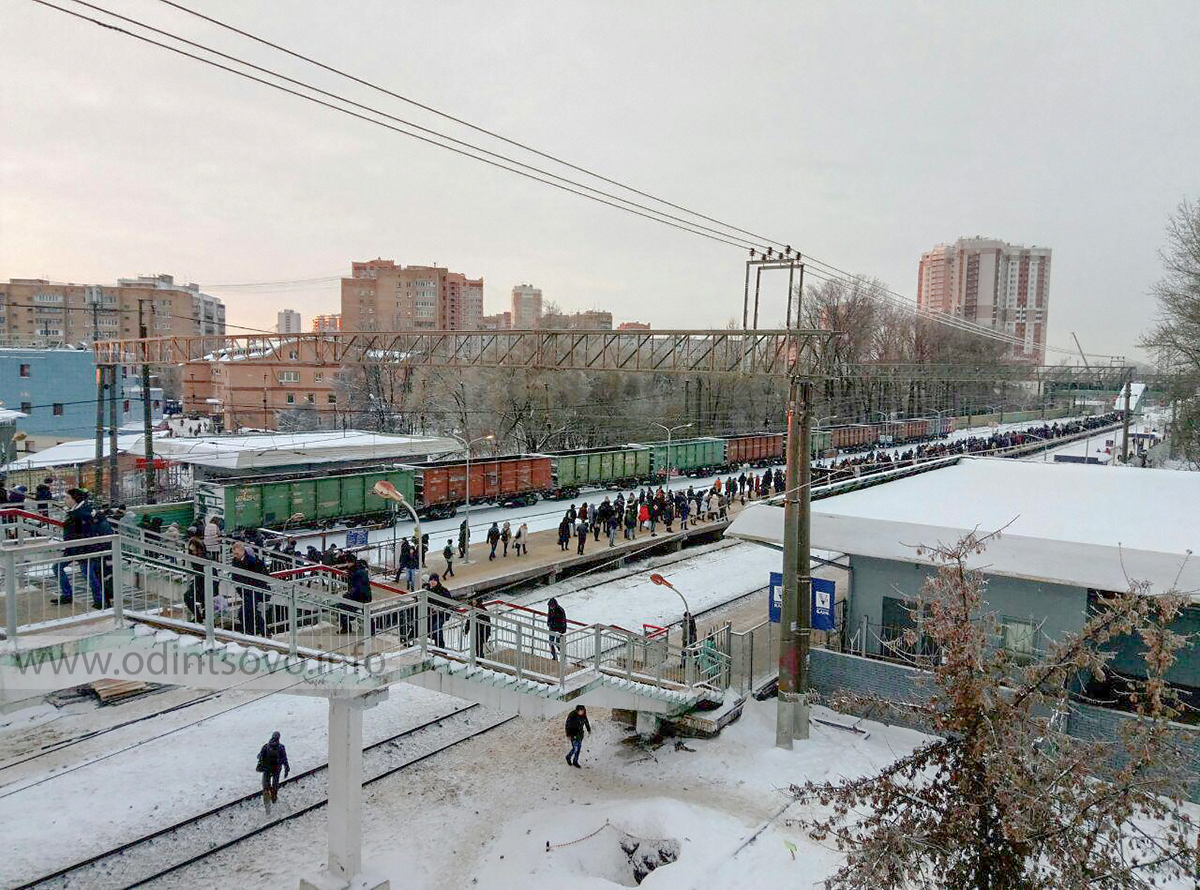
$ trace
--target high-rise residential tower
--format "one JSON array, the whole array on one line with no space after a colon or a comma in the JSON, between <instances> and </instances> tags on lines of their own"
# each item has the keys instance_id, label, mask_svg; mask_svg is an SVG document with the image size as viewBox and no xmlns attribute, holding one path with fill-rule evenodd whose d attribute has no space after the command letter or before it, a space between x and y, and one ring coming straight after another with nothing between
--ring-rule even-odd
<instances>
[{"instance_id":1,"label":"high-rise residential tower","mask_svg":"<svg viewBox=\"0 0 1200 890\"><path fill-rule=\"evenodd\" d=\"M380 259L352 263L352 276L341 281L341 329L348 331L472 330L479 329L482 319L483 279L468 279L465 275L437 266L400 266L395 261Z\"/></svg>"},{"instance_id":2,"label":"high-rise residential tower","mask_svg":"<svg viewBox=\"0 0 1200 890\"><path fill-rule=\"evenodd\" d=\"M521 284L512 289L511 325L514 330L531 330L539 326L538 322L542 315L542 289L526 284Z\"/></svg>"},{"instance_id":3,"label":"high-rise residential tower","mask_svg":"<svg viewBox=\"0 0 1200 890\"><path fill-rule=\"evenodd\" d=\"M302 321L300 313L290 309L285 309L277 313L277 332L281 334L297 334L302 332Z\"/></svg>"},{"instance_id":4,"label":"high-rise residential tower","mask_svg":"<svg viewBox=\"0 0 1200 890\"><path fill-rule=\"evenodd\" d=\"M921 255L918 278L918 304L923 310L948 314L992 329L1022 341L1010 345L1007 352L1011 357L1044 364L1047 336L1051 248L1029 247L981 237L960 238L953 243L939 245Z\"/></svg>"}]
</instances>

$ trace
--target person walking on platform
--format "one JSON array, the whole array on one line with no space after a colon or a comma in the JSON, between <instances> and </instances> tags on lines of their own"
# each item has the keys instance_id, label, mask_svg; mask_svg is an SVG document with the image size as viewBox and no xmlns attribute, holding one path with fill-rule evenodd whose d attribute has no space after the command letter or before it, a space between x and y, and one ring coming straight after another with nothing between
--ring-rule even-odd
<instances>
[{"instance_id":1,"label":"person walking on platform","mask_svg":"<svg viewBox=\"0 0 1200 890\"><path fill-rule=\"evenodd\" d=\"M585 731L590 735L591 729L585 706L580 704L567 716L565 727L566 734L571 744L570 750L566 756L566 760L569 765L580 768L579 759Z\"/></svg>"},{"instance_id":2,"label":"person walking on platform","mask_svg":"<svg viewBox=\"0 0 1200 890\"><path fill-rule=\"evenodd\" d=\"M487 534L487 540L490 546L489 561L493 561L496 557L496 550L501 537L501 533L497 522L493 522Z\"/></svg>"},{"instance_id":3,"label":"person walking on platform","mask_svg":"<svg viewBox=\"0 0 1200 890\"><path fill-rule=\"evenodd\" d=\"M470 532L467 519L464 519L460 525L458 535L458 552L459 558L466 559L470 537Z\"/></svg>"},{"instance_id":4,"label":"person walking on platform","mask_svg":"<svg viewBox=\"0 0 1200 890\"><path fill-rule=\"evenodd\" d=\"M507 557L510 541L512 537L512 532L510 522L506 520L501 530L500 537L502 545L502 556Z\"/></svg>"},{"instance_id":5,"label":"person walking on platform","mask_svg":"<svg viewBox=\"0 0 1200 890\"><path fill-rule=\"evenodd\" d=\"M636 535L637 519L637 508L632 502L626 509L624 520L624 538L627 540L634 540Z\"/></svg>"},{"instance_id":6,"label":"person walking on platform","mask_svg":"<svg viewBox=\"0 0 1200 890\"><path fill-rule=\"evenodd\" d=\"M453 570L454 550L452 540L448 539L446 545L443 550L443 555L446 565L446 567L443 573L443 577L453 577L455 573Z\"/></svg>"},{"instance_id":7,"label":"person walking on platform","mask_svg":"<svg viewBox=\"0 0 1200 890\"><path fill-rule=\"evenodd\" d=\"M552 659L557 661L559 649L562 644L563 635L567 632L567 619L565 611L555 598L551 598L548 603L547 612L547 621L549 632L549 646Z\"/></svg>"},{"instance_id":8,"label":"person walking on platform","mask_svg":"<svg viewBox=\"0 0 1200 890\"><path fill-rule=\"evenodd\" d=\"M558 543L561 551L566 552L573 532L573 523L568 512L560 522L558 532Z\"/></svg>"},{"instance_id":9,"label":"person walking on platform","mask_svg":"<svg viewBox=\"0 0 1200 890\"><path fill-rule=\"evenodd\" d=\"M577 550L578 555L583 555L588 533L588 522L581 517L578 521L575 529L578 543Z\"/></svg>"},{"instance_id":10,"label":"person walking on platform","mask_svg":"<svg viewBox=\"0 0 1200 890\"><path fill-rule=\"evenodd\" d=\"M291 772L285 746L280 743L280 733L275 731L268 742L263 746L258 755L257 771L262 774L262 791L266 814L270 814L272 805L277 799L281 773L284 778Z\"/></svg>"},{"instance_id":11,"label":"person walking on platform","mask_svg":"<svg viewBox=\"0 0 1200 890\"><path fill-rule=\"evenodd\" d=\"M523 522L518 528L514 538L517 556L528 555L528 548L527 544L529 535L527 523Z\"/></svg>"}]
</instances>

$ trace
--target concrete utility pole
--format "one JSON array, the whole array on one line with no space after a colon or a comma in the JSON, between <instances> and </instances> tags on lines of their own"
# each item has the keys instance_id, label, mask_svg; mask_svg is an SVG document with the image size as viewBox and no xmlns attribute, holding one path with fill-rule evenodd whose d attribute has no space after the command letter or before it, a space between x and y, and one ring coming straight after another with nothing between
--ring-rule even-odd
<instances>
[{"instance_id":1,"label":"concrete utility pole","mask_svg":"<svg viewBox=\"0 0 1200 890\"><path fill-rule=\"evenodd\" d=\"M109 473L109 503L114 505L118 503L120 494L118 460L118 429L119 429L117 400L118 396L118 366L114 364L107 367L109 378L109 453L108 457Z\"/></svg>"},{"instance_id":2,"label":"concrete utility pole","mask_svg":"<svg viewBox=\"0 0 1200 890\"><path fill-rule=\"evenodd\" d=\"M1127 465L1129 458L1129 446L1131 403L1132 374L1130 375L1126 383L1124 395L1123 441L1122 448L1122 463Z\"/></svg>"},{"instance_id":3,"label":"concrete utility pole","mask_svg":"<svg viewBox=\"0 0 1200 890\"><path fill-rule=\"evenodd\" d=\"M153 431L149 364L144 360L141 365L141 382L143 410L144 456L145 461L144 476L144 485L147 503L156 503L154 458L152 435ZM149 337L143 309L146 300L140 299L138 308L139 322L139 335L143 340Z\"/></svg>"},{"instance_id":4,"label":"concrete utility pole","mask_svg":"<svg viewBox=\"0 0 1200 890\"><path fill-rule=\"evenodd\" d=\"M808 663L811 620L810 471L811 379L793 377L790 384L787 425L786 478L783 553L783 579L776 746L791 750L793 739L807 739L809 726L808 687Z\"/></svg>"},{"instance_id":5,"label":"concrete utility pole","mask_svg":"<svg viewBox=\"0 0 1200 890\"><path fill-rule=\"evenodd\" d=\"M104 365L95 365L96 389L96 417L95 440L95 464L94 469L93 492L97 499L100 497L103 484L103 468L104 454L103 450L104 422L105 372Z\"/></svg>"}]
</instances>

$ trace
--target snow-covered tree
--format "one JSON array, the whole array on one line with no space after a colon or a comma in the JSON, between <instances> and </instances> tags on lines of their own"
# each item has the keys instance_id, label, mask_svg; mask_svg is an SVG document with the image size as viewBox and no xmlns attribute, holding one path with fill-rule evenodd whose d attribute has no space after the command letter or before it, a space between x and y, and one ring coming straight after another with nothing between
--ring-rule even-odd
<instances>
[{"instance_id":1,"label":"snow-covered tree","mask_svg":"<svg viewBox=\"0 0 1200 890\"><path fill-rule=\"evenodd\" d=\"M826 808L806 823L814 839L831 842L847 856L826 885L831 888L959 888L963 890L1008 890L1012 888L1136 888L1160 886L1163 879L1195 880L1200 874L1195 824L1183 804L1188 781L1195 781L1173 723L1183 706L1164 677L1187 640L1169 628L1185 602L1176 592L1158 593L1135 581L1126 592L1103 597L1078 634L1068 636L1032 659L1018 659L997 644L999 623L984 599L984 577L966 563L984 550L989 537L972 533L955 545L927 548L938 566L915 606L922 638L936 648L926 701L914 707L936 738L876 774L860 779L807 784L791 789L801 802ZM1142 640L1147 678L1130 683L1124 692L1131 715L1112 739L1091 742L1066 734L1064 724L1078 679L1105 671L1107 643L1126 634ZM917 631L909 631L908 645L917 644ZM896 707L876 700L876 708Z\"/></svg>"}]
</instances>

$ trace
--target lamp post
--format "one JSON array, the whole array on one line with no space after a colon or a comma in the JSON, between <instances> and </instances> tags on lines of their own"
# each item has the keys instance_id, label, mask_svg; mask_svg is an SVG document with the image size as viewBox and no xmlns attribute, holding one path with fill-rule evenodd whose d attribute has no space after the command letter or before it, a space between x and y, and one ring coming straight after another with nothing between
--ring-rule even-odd
<instances>
[{"instance_id":1,"label":"lamp post","mask_svg":"<svg viewBox=\"0 0 1200 890\"><path fill-rule=\"evenodd\" d=\"M405 508L410 514L414 522L414 533L416 540L419 570L425 568L424 557L424 549L421 534L419 517L416 511L403 495L398 493L399 497L396 501L397 505ZM396 522L393 522L393 538L394 560L398 561L398 554L396 550Z\"/></svg>"},{"instance_id":2,"label":"lamp post","mask_svg":"<svg viewBox=\"0 0 1200 890\"><path fill-rule=\"evenodd\" d=\"M649 577L653 584L667 587L675 592L680 598L683 603L686 614L691 614L689 606L683 594L668 581L665 577L658 573L652 573Z\"/></svg>"},{"instance_id":3,"label":"lamp post","mask_svg":"<svg viewBox=\"0 0 1200 890\"><path fill-rule=\"evenodd\" d=\"M393 502L407 509L414 520L414 531L416 542L419 568L424 568L424 558L423 545L418 514L414 508L394 485L386 480L380 480L373 486L373 492L379 497ZM395 550L397 544L396 535L396 518L393 512L393 546ZM398 565L398 554L394 552L394 558Z\"/></svg>"},{"instance_id":4,"label":"lamp post","mask_svg":"<svg viewBox=\"0 0 1200 890\"><path fill-rule=\"evenodd\" d=\"M693 426L691 422L670 427L657 422L651 422L651 425L664 429L667 433L666 458L666 486L669 491L670 485L670 476L672 467L671 460L671 443L674 430L689 428Z\"/></svg>"},{"instance_id":5,"label":"lamp post","mask_svg":"<svg viewBox=\"0 0 1200 890\"><path fill-rule=\"evenodd\" d=\"M467 527L467 537L463 561L467 565L473 564L470 555L470 525L469 521L470 515L470 475L471 449L473 445L480 442L493 440L494 436L490 434L469 441L454 434L448 435L463 445L466 452L466 461L464 519Z\"/></svg>"}]
</instances>

